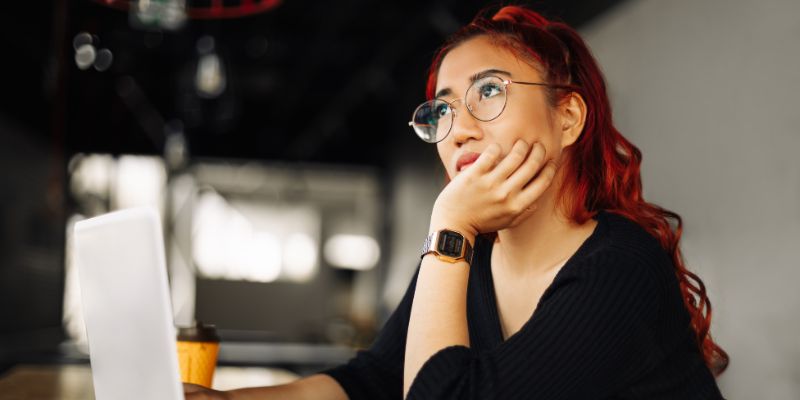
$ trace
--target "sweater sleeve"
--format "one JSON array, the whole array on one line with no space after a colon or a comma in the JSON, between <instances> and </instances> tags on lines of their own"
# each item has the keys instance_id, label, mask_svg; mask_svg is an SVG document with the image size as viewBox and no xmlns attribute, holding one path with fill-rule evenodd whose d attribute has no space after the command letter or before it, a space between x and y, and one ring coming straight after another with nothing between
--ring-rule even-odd
<instances>
[{"instance_id":1,"label":"sweater sleeve","mask_svg":"<svg viewBox=\"0 0 800 400\"><path fill-rule=\"evenodd\" d=\"M408 323L419 269L418 268L407 290L398 306L387 321L374 342L368 349L357 352L356 356L343 365L322 372L334 378L342 387L347 394L350 400L365 400L398 399L402 398L403 367Z\"/></svg>"},{"instance_id":2,"label":"sweater sleeve","mask_svg":"<svg viewBox=\"0 0 800 400\"><path fill-rule=\"evenodd\" d=\"M407 399L603 399L652 369L664 356L664 352L657 343L653 329L669 274L661 265L649 264L610 252L599 252L584 260L590 265L581 265L579 271L558 278L544 294L533 317L515 334L492 350L478 353L468 347L455 346L442 349L425 362L412 384Z\"/></svg>"}]
</instances>

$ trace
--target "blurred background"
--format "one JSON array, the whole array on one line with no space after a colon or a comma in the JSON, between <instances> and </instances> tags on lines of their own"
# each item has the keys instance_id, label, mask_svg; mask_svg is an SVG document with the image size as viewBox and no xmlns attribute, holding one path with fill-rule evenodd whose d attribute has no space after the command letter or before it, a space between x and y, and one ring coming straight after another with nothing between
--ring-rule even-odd
<instances>
[{"instance_id":1,"label":"blurred background","mask_svg":"<svg viewBox=\"0 0 800 400\"><path fill-rule=\"evenodd\" d=\"M480 1L139 0L4 1L0 8L0 374L19 364L88 363L77 279L69 249L74 222L119 208L147 205L159 208L163 219L176 324L189 325L194 319L216 324L223 338L220 364L278 366L301 375L346 361L356 348L367 347L403 293L418 262L418 249L427 230L430 209L445 179L434 148L418 140L406 123L423 96L426 71L436 46L488 4ZM644 152L642 171L647 199L684 216L683 250L689 266L705 280L714 307L713 335L731 356L731 365L718 381L727 398L800 399L800 262L795 254L800 241L800 165L795 154L800 145L800 114L795 110L800 79L800 3L795 0L604 0L528 1L545 15L578 27L606 73L618 128Z\"/></svg>"}]
</instances>

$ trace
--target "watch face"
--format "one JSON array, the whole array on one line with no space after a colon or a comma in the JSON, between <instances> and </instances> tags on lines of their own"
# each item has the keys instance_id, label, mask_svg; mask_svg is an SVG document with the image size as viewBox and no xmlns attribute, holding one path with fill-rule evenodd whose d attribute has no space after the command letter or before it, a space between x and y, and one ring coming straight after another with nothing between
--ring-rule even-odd
<instances>
[{"instance_id":1,"label":"watch face","mask_svg":"<svg viewBox=\"0 0 800 400\"><path fill-rule=\"evenodd\" d=\"M464 238L460 233L444 230L439 233L439 238L436 249L440 254L451 257L459 257L461 256Z\"/></svg>"}]
</instances>

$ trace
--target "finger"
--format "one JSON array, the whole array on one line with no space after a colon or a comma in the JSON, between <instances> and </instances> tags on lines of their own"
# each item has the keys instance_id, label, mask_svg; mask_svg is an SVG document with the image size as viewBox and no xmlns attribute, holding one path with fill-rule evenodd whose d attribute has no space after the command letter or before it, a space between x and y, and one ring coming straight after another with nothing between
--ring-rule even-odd
<instances>
[{"instance_id":1,"label":"finger","mask_svg":"<svg viewBox=\"0 0 800 400\"><path fill-rule=\"evenodd\" d=\"M509 152L497 165L492 172L493 178L500 180L505 180L522 164L528 155L529 151L529 146L524 140L518 139L514 144Z\"/></svg>"},{"instance_id":2,"label":"finger","mask_svg":"<svg viewBox=\"0 0 800 400\"><path fill-rule=\"evenodd\" d=\"M543 145L539 143L535 143L529 155L525 160L506 180L506 185L510 185L509 189L520 189L528 185L544 165L545 155L546 151Z\"/></svg>"},{"instance_id":3,"label":"finger","mask_svg":"<svg viewBox=\"0 0 800 400\"><path fill-rule=\"evenodd\" d=\"M550 160L540 172L537 177L525 186L518 195L518 200L524 204L531 204L538 200L551 184L555 175L557 170L557 164Z\"/></svg>"},{"instance_id":4,"label":"finger","mask_svg":"<svg viewBox=\"0 0 800 400\"><path fill-rule=\"evenodd\" d=\"M500 146L496 143L492 143L484 150L475 162L469 169L472 169L481 172L485 173L491 170L496 165L498 157L500 156L501 150Z\"/></svg>"}]
</instances>

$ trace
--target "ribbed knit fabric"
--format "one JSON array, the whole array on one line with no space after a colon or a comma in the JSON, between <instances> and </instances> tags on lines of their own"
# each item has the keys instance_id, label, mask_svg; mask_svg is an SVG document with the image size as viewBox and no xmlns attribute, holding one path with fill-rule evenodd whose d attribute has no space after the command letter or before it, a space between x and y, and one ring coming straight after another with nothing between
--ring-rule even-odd
<instances>
[{"instance_id":1,"label":"ribbed knit fabric","mask_svg":"<svg viewBox=\"0 0 800 400\"><path fill-rule=\"evenodd\" d=\"M561 269L542 296L534 313L520 331L503 341L490 265L492 241L484 236L476 239L475 254L469 277L467 307L470 347L454 346L443 349L426 361L411 386L407 399L478 399L482 400L541 399L722 399L714 378L703 362L689 324L689 315L684 306L671 259L654 238L635 223L617 214L600 211L596 229ZM351 400L401 399L406 335L416 281L416 275L401 302L369 349L361 351L346 364L323 372L339 382Z\"/></svg>"}]
</instances>

